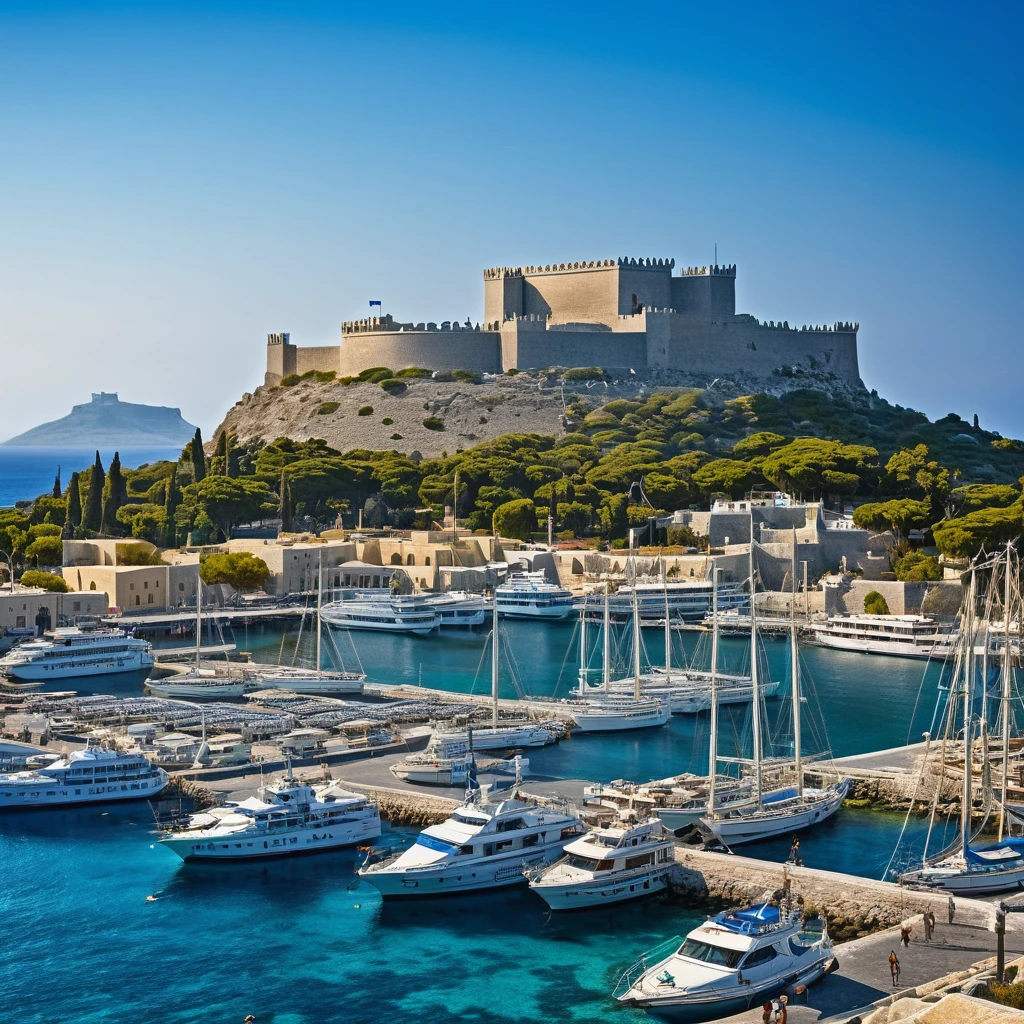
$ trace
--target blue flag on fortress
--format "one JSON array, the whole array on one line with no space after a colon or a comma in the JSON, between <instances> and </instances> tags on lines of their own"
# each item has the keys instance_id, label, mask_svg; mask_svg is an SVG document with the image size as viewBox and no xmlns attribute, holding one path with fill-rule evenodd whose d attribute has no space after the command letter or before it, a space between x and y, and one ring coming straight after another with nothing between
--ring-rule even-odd
<instances>
[{"instance_id":1,"label":"blue flag on fortress","mask_svg":"<svg viewBox=\"0 0 1024 1024\"><path fill-rule=\"evenodd\" d=\"M381 300L369 300L369 306L371 307L376 306L380 307L382 305Z\"/></svg>"}]
</instances>

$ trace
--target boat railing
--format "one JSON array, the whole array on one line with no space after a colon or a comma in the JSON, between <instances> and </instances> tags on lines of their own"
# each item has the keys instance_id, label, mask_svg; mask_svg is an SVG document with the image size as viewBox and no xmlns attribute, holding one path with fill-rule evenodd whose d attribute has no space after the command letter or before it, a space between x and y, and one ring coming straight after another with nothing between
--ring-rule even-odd
<instances>
[{"instance_id":1,"label":"boat railing","mask_svg":"<svg viewBox=\"0 0 1024 1024\"><path fill-rule=\"evenodd\" d=\"M621 974L613 992L613 998L619 998L632 988L649 969L653 964L657 964L679 949L683 941L683 936L676 935L644 953Z\"/></svg>"}]
</instances>

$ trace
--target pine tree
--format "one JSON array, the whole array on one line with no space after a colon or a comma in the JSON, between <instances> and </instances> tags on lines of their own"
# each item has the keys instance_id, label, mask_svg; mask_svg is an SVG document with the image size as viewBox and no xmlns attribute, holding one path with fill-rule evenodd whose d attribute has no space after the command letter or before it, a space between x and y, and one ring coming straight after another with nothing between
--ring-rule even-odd
<instances>
[{"instance_id":1,"label":"pine tree","mask_svg":"<svg viewBox=\"0 0 1024 1024\"><path fill-rule=\"evenodd\" d=\"M101 523L101 532L110 535L116 535L124 532L122 524L116 518L117 510L126 503L127 497L126 483L122 474L119 456L119 452L115 452L109 469L103 494L103 501Z\"/></svg>"},{"instance_id":2,"label":"pine tree","mask_svg":"<svg viewBox=\"0 0 1024 1024\"><path fill-rule=\"evenodd\" d=\"M62 534L63 539L72 539L82 523L82 507L80 489L80 473L74 472L71 477L67 494L67 505L65 525Z\"/></svg>"},{"instance_id":3,"label":"pine tree","mask_svg":"<svg viewBox=\"0 0 1024 1024\"><path fill-rule=\"evenodd\" d=\"M192 443L191 454L194 473L194 482L197 483L204 479L206 475L206 464L201 432L197 427Z\"/></svg>"},{"instance_id":4,"label":"pine tree","mask_svg":"<svg viewBox=\"0 0 1024 1024\"><path fill-rule=\"evenodd\" d=\"M100 458L100 453L96 451L95 460L90 479L89 489L84 507L82 519L82 525L84 529L95 533L99 532L102 520L103 498L105 474Z\"/></svg>"},{"instance_id":5,"label":"pine tree","mask_svg":"<svg viewBox=\"0 0 1024 1024\"><path fill-rule=\"evenodd\" d=\"M293 524L292 502L290 488L285 478L284 470L282 469L279 492L279 512L281 520L281 533L291 532Z\"/></svg>"},{"instance_id":6,"label":"pine tree","mask_svg":"<svg viewBox=\"0 0 1024 1024\"><path fill-rule=\"evenodd\" d=\"M228 459L226 475L233 478L237 478L240 474L240 450L237 446L235 437L230 437L228 443Z\"/></svg>"},{"instance_id":7,"label":"pine tree","mask_svg":"<svg viewBox=\"0 0 1024 1024\"><path fill-rule=\"evenodd\" d=\"M175 512L180 503L181 495L176 476L177 468L175 465L167 482L165 504L166 526L166 542L168 547L174 546L177 538L177 530L175 522Z\"/></svg>"},{"instance_id":8,"label":"pine tree","mask_svg":"<svg viewBox=\"0 0 1024 1024\"><path fill-rule=\"evenodd\" d=\"M62 495L60 466L58 464L58 467L52 492L52 497L59 499Z\"/></svg>"},{"instance_id":9,"label":"pine tree","mask_svg":"<svg viewBox=\"0 0 1024 1024\"><path fill-rule=\"evenodd\" d=\"M228 475L228 432L225 428L218 437L214 457L219 473L224 475Z\"/></svg>"}]
</instances>

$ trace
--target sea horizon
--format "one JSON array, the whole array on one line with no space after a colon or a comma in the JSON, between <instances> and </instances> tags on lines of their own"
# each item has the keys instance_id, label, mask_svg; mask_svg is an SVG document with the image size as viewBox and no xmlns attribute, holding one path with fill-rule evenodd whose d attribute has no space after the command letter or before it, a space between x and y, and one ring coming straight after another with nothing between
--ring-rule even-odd
<instances>
[{"instance_id":1,"label":"sea horizon","mask_svg":"<svg viewBox=\"0 0 1024 1024\"><path fill-rule=\"evenodd\" d=\"M44 494L50 493L59 468L62 488L66 487L72 473L86 469L93 464L97 448L93 446L38 446L0 445L0 508L12 507L19 501L30 501ZM181 450L179 446L139 445L105 445L98 448L104 468L108 468L114 452L118 453L123 467L132 468L164 459L177 459Z\"/></svg>"}]
</instances>

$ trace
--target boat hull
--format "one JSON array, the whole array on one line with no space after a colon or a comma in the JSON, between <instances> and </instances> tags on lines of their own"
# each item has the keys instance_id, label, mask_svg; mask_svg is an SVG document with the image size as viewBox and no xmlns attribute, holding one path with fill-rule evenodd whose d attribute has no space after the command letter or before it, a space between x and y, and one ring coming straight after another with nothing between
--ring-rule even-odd
<instances>
[{"instance_id":1,"label":"boat hull","mask_svg":"<svg viewBox=\"0 0 1024 1024\"><path fill-rule=\"evenodd\" d=\"M147 682L146 687L154 695L167 698L208 699L212 700L241 697L245 692L245 685L241 681L237 683L223 684L217 684L206 686L191 686L187 684L175 684L170 681L166 684Z\"/></svg>"},{"instance_id":2,"label":"boat hull","mask_svg":"<svg viewBox=\"0 0 1024 1024\"><path fill-rule=\"evenodd\" d=\"M815 641L816 645L844 651L887 656L894 656L915 659L944 659L952 652L952 648L945 644L933 644L916 647L905 643L867 640L822 633L815 633Z\"/></svg>"},{"instance_id":3,"label":"boat hull","mask_svg":"<svg viewBox=\"0 0 1024 1024\"><path fill-rule=\"evenodd\" d=\"M662 868L658 872L642 877L624 878L618 881L602 884L596 881L591 881L561 885L531 885L531 889L546 902L551 909L561 911L580 909L643 898L665 890L667 886L667 871Z\"/></svg>"},{"instance_id":4,"label":"boat hull","mask_svg":"<svg viewBox=\"0 0 1024 1024\"><path fill-rule=\"evenodd\" d=\"M848 785L842 785L827 798L805 806L789 808L780 807L778 812L761 815L740 813L732 817L705 820L705 824L725 845L734 846L799 831L820 823L832 815L841 805L848 789Z\"/></svg>"},{"instance_id":5,"label":"boat hull","mask_svg":"<svg viewBox=\"0 0 1024 1024\"><path fill-rule=\"evenodd\" d=\"M901 876L901 883L909 887L975 896L989 895L1007 892L1024 890L1024 864L1004 871L944 872L940 869L928 869L918 872L910 872Z\"/></svg>"},{"instance_id":6,"label":"boat hull","mask_svg":"<svg viewBox=\"0 0 1024 1024\"><path fill-rule=\"evenodd\" d=\"M36 789L26 788L23 796L15 790L0 787L0 812L37 809L50 810L66 807L149 799L158 795L170 782L165 772L162 777L145 780L136 779L104 784L69 786L62 784L42 784ZM130 786L136 782L140 788L132 790ZM141 788L144 781L147 788ZM122 791L122 785L129 788Z\"/></svg>"},{"instance_id":7,"label":"boat hull","mask_svg":"<svg viewBox=\"0 0 1024 1024\"><path fill-rule=\"evenodd\" d=\"M607 714L590 714L573 712L573 718L576 724L576 731L586 733L600 733L624 731L661 727L668 722L671 712L666 704L662 711L643 716L635 716Z\"/></svg>"},{"instance_id":8,"label":"boat hull","mask_svg":"<svg viewBox=\"0 0 1024 1024\"><path fill-rule=\"evenodd\" d=\"M44 682L64 679L133 672L150 669L154 664L152 656L146 652L124 656L98 657L93 661L84 662L80 664L71 663L66 665L29 662L4 666L7 674L17 680L28 682Z\"/></svg>"}]
</instances>

